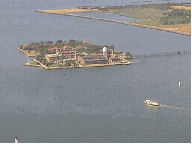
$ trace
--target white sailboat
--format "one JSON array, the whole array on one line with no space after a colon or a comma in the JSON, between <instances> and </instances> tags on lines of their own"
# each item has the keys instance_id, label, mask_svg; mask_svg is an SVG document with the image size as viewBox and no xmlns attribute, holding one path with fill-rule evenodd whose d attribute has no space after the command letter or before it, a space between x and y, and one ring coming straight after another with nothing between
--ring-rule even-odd
<instances>
[{"instance_id":1,"label":"white sailboat","mask_svg":"<svg viewBox=\"0 0 192 144\"><path fill-rule=\"evenodd\" d=\"M179 81L178 83L179 87L181 87L181 83Z\"/></svg>"}]
</instances>

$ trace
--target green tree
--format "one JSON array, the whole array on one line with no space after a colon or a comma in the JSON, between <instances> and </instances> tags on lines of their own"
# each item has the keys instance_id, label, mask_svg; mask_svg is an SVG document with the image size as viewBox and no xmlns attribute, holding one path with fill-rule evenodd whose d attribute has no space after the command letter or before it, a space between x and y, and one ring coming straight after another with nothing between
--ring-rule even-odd
<instances>
[{"instance_id":1,"label":"green tree","mask_svg":"<svg viewBox=\"0 0 192 144\"><path fill-rule=\"evenodd\" d=\"M45 43L52 44L53 44L53 41L48 41Z\"/></svg>"},{"instance_id":2,"label":"green tree","mask_svg":"<svg viewBox=\"0 0 192 144\"><path fill-rule=\"evenodd\" d=\"M64 41L60 40L57 40L56 43L62 43Z\"/></svg>"},{"instance_id":3,"label":"green tree","mask_svg":"<svg viewBox=\"0 0 192 144\"><path fill-rule=\"evenodd\" d=\"M71 62L69 61L65 61L65 62L64 66L67 67L71 66Z\"/></svg>"},{"instance_id":4,"label":"green tree","mask_svg":"<svg viewBox=\"0 0 192 144\"><path fill-rule=\"evenodd\" d=\"M42 62L44 66L45 65L47 64L47 60L44 58Z\"/></svg>"},{"instance_id":5,"label":"green tree","mask_svg":"<svg viewBox=\"0 0 192 144\"><path fill-rule=\"evenodd\" d=\"M114 45L112 45L111 44L110 49L114 50Z\"/></svg>"},{"instance_id":6,"label":"green tree","mask_svg":"<svg viewBox=\"0 0 192 144\"><path fill-rule=\"evenodd\" d=\"M75 40L70 40L68 43L68 45L73 46L71 47L76 47L77 45Z\"/></svg>"},{"instance_id":7,"label":"green tree","mask_svg":"<svg viewBox=\"0 0 192 144\"><path fill-rule=\"evenodd\" d=\"M25 45L19 45L19 48L22 49L23 49L23 46Z\"/></svg>"}]
</instances>

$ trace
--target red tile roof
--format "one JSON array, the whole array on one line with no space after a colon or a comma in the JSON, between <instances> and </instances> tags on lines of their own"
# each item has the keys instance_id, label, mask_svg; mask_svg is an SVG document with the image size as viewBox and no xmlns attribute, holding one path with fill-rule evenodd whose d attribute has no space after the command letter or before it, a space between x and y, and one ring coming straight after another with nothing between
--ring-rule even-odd
<instances>
[{"instance_id":1,"label":"red tile roof","mask_svg":"<svg viewBox=\"0 0 192 144\"><path fill-rule=\"evenodd\" d=\"M62 53L67 54L73 54L77 52L75 51L65 51Z\"/></svg>"},{"instance_id":2,"label":"red tile roof","mask_svg":"<svg viewBox=\"0 0 192 144\"><path fill-rule=\"evenodd\" d=\"M79 46L75 48L75 49L79 50L77 49L82 49L86 47Z\"/></svg>"},{"instance_id":3,"label":"red tile roof","mask_svg":"<svg viewBox=\"0 0 192 144\"><path fill-rule=\"evenodd\" d=\"M77 52L75 51L64 51L62 52L58 52L59 54L63 54L61 53L66 54L75 54Z\"/></svg>"},{"instance_id":4,"label":"red tile roof","mask_svg":"<svg viewBox=\"0 0 192 144\"><path fill-rule=\"evenodd\" d=\"M57 47L53 47L52 50L56 50L60 48Z\"/></svg>"},{"instance_id":5,"label":"red tile roof","mask_svg":"<svg viewBox=\"0 0 192 144\"><path fill-rule=\"evenodd\" d=\"M64 49L66 49L73 48L71 46L65 46Z\"/></svg>"},{"instance_id":6,"label":"red tile roof","mask_svg":"<svg viewBox=\"0 0 192 144\"><path fill-rule=\"evenodd\" d=\"M105 55L102 53L94 53L94 55Z\"/></svg>"}]
</instances>

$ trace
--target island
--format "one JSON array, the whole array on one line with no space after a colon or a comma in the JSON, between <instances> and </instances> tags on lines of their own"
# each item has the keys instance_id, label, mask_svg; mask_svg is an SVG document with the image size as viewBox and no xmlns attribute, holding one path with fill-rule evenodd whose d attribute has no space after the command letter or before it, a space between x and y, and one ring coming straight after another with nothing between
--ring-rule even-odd
<instances>
[{"instance_id":1,"label":"island","mask_svg":"<svg viewBox=\"0 0 192 144\"><path fill-rule=\"evenodd\" d=\"M95 45L89 42L84 39L83 41L79 41L71 40L68 42L60 40L57 40L54 44L53 41L49 41L37 43L38 42L28 44L20 45L19 45L18 49L29 57L35 57L32 61L24 64L26 66L42 67L46 69L47 70L55 69L68 68L73 68L94 67L106 66L125 65L129 65L133 63L131 59L135 58L129 52L125 53L115 49L113 44L112 46L105 45L103 46L99 45Z\"/></svg>"},{"instance_id":2,"label":"island","mask_svg":"<svg viewBox=\"0 0 192 144\"><path fill-rule=\"evenodd\" d=\"M132 25L141 27L154 29L164 31L176 33L178 34L191 35L191 3L165 3L161 4L149 4L135 5L111 6L98 7L90 6L82 6L74 8L68 9L43 10L34 11L37 12L44 13L59 14L68 16L72 16L86 18L106 21L120 23L118 24ZM86 16L81 16L73 13L108 13L119 14L120 16L124 16L133 18L142 19L139 21L118 21L110 19L106 19L94 17ZM149 1L144 1L147 2L151 2Z\"/></svg>"}]
</instances>

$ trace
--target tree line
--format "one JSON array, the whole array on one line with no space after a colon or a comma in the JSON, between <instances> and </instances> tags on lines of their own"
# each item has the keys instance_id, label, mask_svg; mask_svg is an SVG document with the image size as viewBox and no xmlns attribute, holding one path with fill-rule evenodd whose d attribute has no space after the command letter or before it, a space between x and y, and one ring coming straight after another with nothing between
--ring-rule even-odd
<instances>
[{"instance_id":1,"label":"tree line","mask_svg":"<svg viewBox=\"0 0 192 144\"><path fill-rule=\"evenodd\" d=\"M160 22L164 25L168 25L181 24L190 23L191 21L191 11L182 9L175 9L170 12L166 14L165 15L164 17L160 18Z\"/></svg>"}]
</instances>

